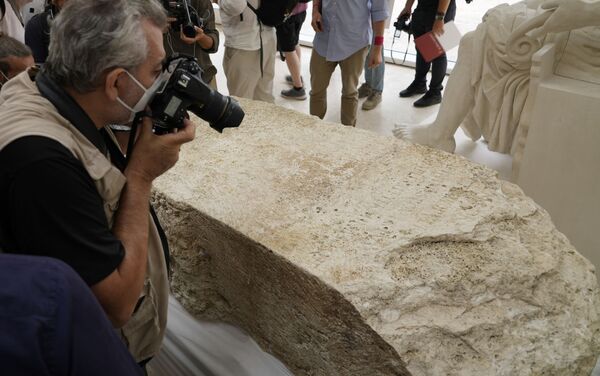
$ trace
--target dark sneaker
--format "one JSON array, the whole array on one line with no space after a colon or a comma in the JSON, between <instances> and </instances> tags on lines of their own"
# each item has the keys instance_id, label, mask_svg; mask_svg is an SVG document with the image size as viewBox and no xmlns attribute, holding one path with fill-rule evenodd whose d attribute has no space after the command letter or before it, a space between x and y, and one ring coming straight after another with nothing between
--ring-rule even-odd
<instances>
[{"instance_id":1,"label":"dark sneaker","mask_svg":"<svg viewBox=\"0 0 600 376\"><path fill-rule=\"evenodd\" d=\"M306 92L304 88L299 89L293 88L290 89L281 91L281 96L288 99L303 100L305 100L307 96L306 97Z\"/></svg>"},{"instance_id":2,"label":"dark sneaker","mask_svg":"<svg viewBox=\"0 0 600 376\"><path fill-rule=\"evenodd\" d=\"M368 97L373 93L373 89L366 83L364 83L359 87L358 92L358 98L364 98Z\"/></svg>"},{"instance_id":3,"label":"dark sneaker","mask_svg":"<svg viewBox=\"0 0 600 376\"><path fill-rule=\"evenodd\" d=\"M378 92L372 92L367 99L362 105L362 109L367 111L370 110L374 109L382 100L382 94Z\"/></svg>"},{"instance_id":4,"label":"dark sneaker","mask_svg":"<svg viewBox=\"0 0 600 376\"><path fill-rule=\"evenodd\" d=\"M294 86L292 85L294 85L292 76L290 75L286 75L285 79L287 84ZM304 85L303 77L301 77L301 81Z\"/></svg>"},{"instance_id":5,"label":"dark sneaker","mask_svg":"<svg viewBox=\"0 0 600 376\"><path fill-rule=\"evenodd\" d=\"M410 97L411 97L418 94L422 94L427 92L427 89L426 84L420 83L416 83L413 81L406 89L401 91L398 95L403 98Z\"/></svg>"},{"instance_id":6,"label":"dark sneaker","mask_svg":"<svg viewBox=\"0 0 600 376\"><path fill-rule=\"evenodd\" d=\"M434 105L441 103L442 99L442 96L440 92L437 92L427 91L423 97L414 102L414 106L419 108L426 107Z\"/></svg>"}]
</instances>

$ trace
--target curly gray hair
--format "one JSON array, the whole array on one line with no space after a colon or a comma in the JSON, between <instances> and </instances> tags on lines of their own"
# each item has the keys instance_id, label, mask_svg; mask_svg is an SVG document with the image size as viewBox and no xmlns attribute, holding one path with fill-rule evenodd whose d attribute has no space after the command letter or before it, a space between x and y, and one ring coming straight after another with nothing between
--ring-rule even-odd
<instances>
[{"instance_id":1,"label":"curly gray hair","mask_svg":"<svg viewBox=\"0 0 600 376\"><path fill-rule=\"evenodd\" d=\"M112 68L120 67L130 70L134 69L147 58L148 44L142 25L143 20L149 21L161 29L167 25L166 13L162 5L155 0L69 0L51 26L51 39L48 58L43 68L44 72L61 86L70 87L82 93L89 92L101 85L105 73Z\"/></svg>"}]
</instances>

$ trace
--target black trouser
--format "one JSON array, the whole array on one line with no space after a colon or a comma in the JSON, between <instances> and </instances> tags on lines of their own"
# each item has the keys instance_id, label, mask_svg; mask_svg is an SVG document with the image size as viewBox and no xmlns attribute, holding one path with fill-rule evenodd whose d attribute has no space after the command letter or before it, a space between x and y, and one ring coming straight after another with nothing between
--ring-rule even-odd
<instances>
[{"instance_id":1,"label":"black trouser","mask_svg":"<svg viewBox=\"0 0 600 376\"><path fill-rule=\"evenodd\" d=\"M426 76L431 68L431 80L429 88L430 91L440 93L443 88L442 83L446 73L447 65L446 53L430 62L426 62L421 53L417 50L416 66L414 84L427 84ZM432 30L437 10L437 6L433 7L421 7L417 6L412 16L411 25L415 39L424 34ZM452 0L449 5L444 20L445 23L455 19L456 8L455 1Z\"/></svg>"}]
</instances>

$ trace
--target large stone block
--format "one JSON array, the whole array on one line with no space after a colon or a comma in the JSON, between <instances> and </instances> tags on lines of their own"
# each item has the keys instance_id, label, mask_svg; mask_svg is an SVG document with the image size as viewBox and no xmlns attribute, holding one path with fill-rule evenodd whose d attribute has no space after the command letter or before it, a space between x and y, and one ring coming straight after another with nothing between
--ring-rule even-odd
<instances>
[{"instance_id":1,"label":"large stone block","mask_svg":"<svg viewBox=\"0 0 600 376\"><path fill-rule=\"evenodd\" d=\"M323 122L309 116L264 103L241 100L247 114L242 127L219 134L203 125L198 128L197 140L183 148L179 164L156 182L155 202L170 239L174 259L173 290L183 304L198 318L227 321L245 329L267 350L279 358L297 375L512 375L589 375L600 350L600 299L594 268L555 228L546 212L525 196L517 186L497 179L495 172L457 156L364 131Z\"/></svg>"}]
</instances>

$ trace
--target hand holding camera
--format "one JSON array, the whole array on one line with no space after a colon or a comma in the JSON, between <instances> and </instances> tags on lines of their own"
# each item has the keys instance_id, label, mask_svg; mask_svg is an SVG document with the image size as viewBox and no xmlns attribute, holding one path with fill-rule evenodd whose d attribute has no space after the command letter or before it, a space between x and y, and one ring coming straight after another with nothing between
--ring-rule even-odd
<instances>
[{"instance_id":1,"label":"hand holding camera","mask_svg":"<svg viewBox=\"0 0 600 376\"><path fill-rule=\"evenodd\" d=\"M403 31L409 34L412 34L411 26L411 22L408 22L411 16L411 9L409 8L404 8L393 25L397 31Z\"/></svg>"},{"instance_id":2,"label":"hand holding camera","mask_svg":"<svg viewBox=\"0 0 600 376\"><path fill-rule=\"evenodd\" d=\"M186 119L178 130L161 136L154 134L153 129L153 123L150 118L144 117L139 128L138 136L135 142L135 150L132 149L130 157L125 171L128 178L135 177L149 183L172 167L177 162L181 145L193 140L195 136L195 126L191 121Z\"/></svg>"},{"instance_id":3,"label":"hand holding camera","mask_svg":"<svg viewBox=\"0 0 600 376\"><path fill-rule=\"evenodd\" d=\"M173 1L167 0L163 0L163 6L167 11L169 15L168 19L170 23L170 27L175 30L180 29L185 36L189 38L196 38L196 27L202 28L203 23L196 10L189 5L187 0L177 0Z\"/></svg>"},{"instance_id":4,"label":"hand holding camera","mask_svg":"<svg viewBox=\"0 0 600 376\"><path fill-rule=\"evenodd\" d=\"M204 33L203 29L197 26L194 26L195 33L195 37L188 37L184 32L182 27L180 30L180 38L184 43L189 44L191 45L195 43L200 43L202 46L202 42L206 37ZM201 46L204 48L209 48L213 46L207 46L209 47ZM211 41L212 43L212 38Z\"/></svg>"}]
</instances>

